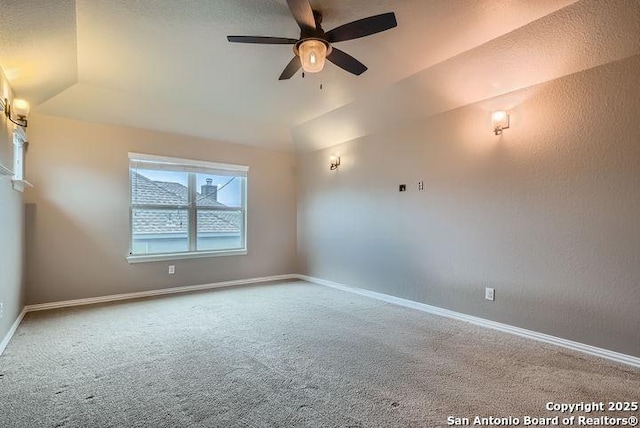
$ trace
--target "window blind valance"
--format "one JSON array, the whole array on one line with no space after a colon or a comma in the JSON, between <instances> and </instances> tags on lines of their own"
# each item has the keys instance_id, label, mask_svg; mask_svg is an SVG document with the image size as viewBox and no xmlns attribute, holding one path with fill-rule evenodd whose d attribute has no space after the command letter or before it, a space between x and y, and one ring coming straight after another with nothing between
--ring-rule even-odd
<instances>
[{"instance_id":1,"label":"window blind valance","mask_svg":"<svg viewBox=\"0 0 640 428\"><path fill-rule=\"evenodd\" d=\"M129 162L130 168L140 169L184 172L203 173L220 176L229 176L246 177L249 169L249 166L202 161L152 155L135 153L129 153Z\"/></svg>"}]
</instances>

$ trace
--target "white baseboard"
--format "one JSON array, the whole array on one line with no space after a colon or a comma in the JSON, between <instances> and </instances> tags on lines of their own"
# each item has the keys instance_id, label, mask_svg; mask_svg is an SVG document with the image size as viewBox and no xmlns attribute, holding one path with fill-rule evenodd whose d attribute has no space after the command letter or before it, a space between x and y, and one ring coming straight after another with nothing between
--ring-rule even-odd
<instances>
[{"instance_id":1,"label":"white baseboard","mask_svg":"<svg viewBox=\"0 0 640 428\"><path fill-rule=\"evenodd\" d=\"M250 284L275 281L280 281L292 279L298 279L298 275L294 274L280 275L245 279L213 283L153 290L111 295L89 298L30 305L25 306L26 312L38 311L59 308L86 305L141 298L196 291Z\"/></svg>"},{"instance_id":2,"label":"white baseboard","mask_svg":"<svg viewBox=\"0 0 640 428\"><path fill-rule=\"evenodd\" d=\"M89 298L30 305L25 306L21 313L17 318L9 331L0 344L0 355L1 355L13 336L24 316L28 312L39 311L67 307L86 305L141 298L197 291L227 287L250 284L295 279L299 279L297 274L280 275L245 279L189 286L178 287L145 291L111 295Z\"/></svg>"},{"instance_id":3,"label":"white baseboard","mask_svg":"<svg viewBox=\"0 0 640 428\"><path fill-rule=\"evenodd\" d=\"M0 344L0 356L5 349L18 327L24 315L28 312L125 300L220 288L257 283L297 279L372 298L394 304L453 319L539 341L636 367L640 367L640 358L533 331L429 305L381 293L371 291L301 274L287 274L281 275L245 279L205 284L112 295L31 305L27 305L19 315L9 331Z\"/></svg>"},{"instance_id":4,"label":"white baseboard","mask_svg":"<svg viewBox=\"0 0 640 428\"><path fill-rule=\"evenodd\" d=\"M640 368L640 358L553 336L473 316L389 295L375 292L305 275L297 275L298 278L309 282L360 295L433 314L512 334L526 338L559 346L602 358Z\"/></svg>"},{"instance_id":5,"label":"white baseboard","mask_svg":"<svg viewBox=\"0 0 640 428\"><path fill-rule=\"evenodd\" d=\"M26 308L23 309L16 319L15 321L5 336L0 343L0 356L1 356L17 329L26 313Z\"/></svg>"}]
</instances>

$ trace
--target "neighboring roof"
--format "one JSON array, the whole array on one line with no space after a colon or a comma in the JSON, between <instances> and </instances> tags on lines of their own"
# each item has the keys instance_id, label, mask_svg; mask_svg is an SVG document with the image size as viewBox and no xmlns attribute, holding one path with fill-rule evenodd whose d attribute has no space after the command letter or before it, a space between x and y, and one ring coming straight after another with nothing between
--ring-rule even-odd
<instances>
[{"instance_id":1,"label":"neighboring roof","mask_svg":"<svg viewBox=\"0 0 640 428\"><path fill-rule=\"evenodd\" d=\"M134 171L131 171L131 185L134 204L166 205L171 206L188 204L188 191L187 187L178 183L174 182L154 181ZM219 202L214 198L205 196L197 192L197 205L207 207L225 207L227 206Z\"/></svg>"},{"instance_id":2,"label":"neighboring roof","mask_svg":"<svg viewBox=\"0 0 640 428\"><path fill-rule=\"evenodd\" d=\"M188 205L188 189L179 183L171 182L155 181L131 170L131 178L132 200L137 205L165 205L169 206L182 205ZM135 209L133 213L133 229L135 234L155 234L188 232L188 214L186 209ZM217 211L203 210L198 212L198 233L239 233L242 222L242 213L238 211ZM197 206L202 207L228 207L212 198L197 193Z\"/></svg>"},{"instance_id":3,"label":"neighboring roof","mask_svg":"<svg viewBox=\"0 0 640 428\"><path fill-rule=\"evenodd\" d=\"M186 233L188 230L188 214L186 210L134 210L133 215L134 234L140 234ZM239 233L242 219L241 212L228 212L202 211L198 213L198 233Z\"/></svg>"}]
</instances>

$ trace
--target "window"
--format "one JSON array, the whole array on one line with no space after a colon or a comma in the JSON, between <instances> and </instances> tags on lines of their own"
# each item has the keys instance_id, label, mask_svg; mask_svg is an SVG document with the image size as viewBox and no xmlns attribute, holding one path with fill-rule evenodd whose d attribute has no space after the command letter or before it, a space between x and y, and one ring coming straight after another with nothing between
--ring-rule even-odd
<instances>
[{"instance_id":1,"label":"window","mask_svg":"<svg viewBox=\"0 0 640 428\"><path fill-rule=\"evenodd\" d=\"M18 191L23 192L26 187L34 187L25 178L25 166L24 162L25 158L25 152L27 144L27 137L24 128L18 125L13 132L14 154L14 168L12 181L13 183L13 189Z\"/></svg>"},{"instance_id":2,"label":"window","mask_svg":"<svg viewBox=\"0 0 640 428\"><path fill-rule=\"evenodd\" d=\"M130 214L131 224L129 262L164 260L197 257L246 254L246 188L248 167L243 166L129 153L130 194Z\"/></svg>"}]
</instances>

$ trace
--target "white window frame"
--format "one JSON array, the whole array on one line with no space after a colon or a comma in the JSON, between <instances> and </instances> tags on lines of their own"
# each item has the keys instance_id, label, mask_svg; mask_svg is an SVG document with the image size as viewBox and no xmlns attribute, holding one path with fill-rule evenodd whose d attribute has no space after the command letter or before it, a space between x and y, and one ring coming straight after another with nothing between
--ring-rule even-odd
<instances>
[{"instance_id":1,"label":"white window frame","mask_svg":"<svg viewBox=\"0 0 640 428\"><path fill-rule=\"evenodd\" d=\"M24 161L26 148L28 144L26 132L23 127L16 127L13 132L13 170L10 169L0 164L0 177L5 175L11 177L13 189L22 193L27 187L33 187L33 185L25 179L25 166Z\"/></svg>"},{"instance_id":2,"label":"white window frame","mask_svg":"<svg viewBox=\"0 0 640 428\"><path fill-rule=\"evenodd\" d=\"M160 156L129 152L128 172L132 167L149 168L166 171L173 171L195 173L210 173L216 175L224 175L243 176L245 180L241 195L243 218L241 225L241 231L242 247L239 249L195 251L195 241L197 237L197 209L190 190L188 203L189 227L188 231L189 241L189 251L173 253L149 254L132 254L133 248L133 222L132 185L129 181L129 250L127 260L130 263L150 262L225 256L247 255L247 208L248 166L220 163L198 160ZM195 183L190 178L189 188L193 190Z\"/></svg>"}]
</instances>

